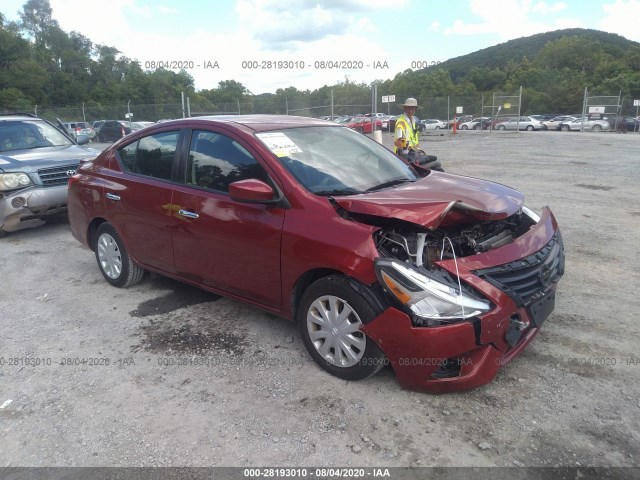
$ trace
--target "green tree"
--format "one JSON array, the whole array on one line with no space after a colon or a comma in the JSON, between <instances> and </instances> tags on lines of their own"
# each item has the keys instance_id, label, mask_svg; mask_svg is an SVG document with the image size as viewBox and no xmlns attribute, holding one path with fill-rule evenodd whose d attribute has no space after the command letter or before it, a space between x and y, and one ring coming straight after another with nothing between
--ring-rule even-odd
<instances>
[{"instance_id":1,"label":"green tree","mask_svg":"<svg viewBox=\"0 0 640 480\"><path fill-rule=\"evenodd\" d=\"M48 0L27 0L19 13L22 28L30 37L34 39L35 45L39 47L44 47L47 36L53 27L58 27L58 23L52 16L52 9Z\"/></svg>"}]
</instances>

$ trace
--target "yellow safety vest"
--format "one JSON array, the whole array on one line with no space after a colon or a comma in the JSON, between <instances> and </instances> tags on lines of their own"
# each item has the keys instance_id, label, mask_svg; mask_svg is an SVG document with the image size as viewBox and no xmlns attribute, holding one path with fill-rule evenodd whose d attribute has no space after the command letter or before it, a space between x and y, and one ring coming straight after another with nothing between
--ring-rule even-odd
<instances>
[{"instance_id":1,"label":"yellow safety vest","mask_svg":"<svg viewBox=\"0 0 640 480\"><path fill-rule=\"evenodd\" d=\"M402 128L403 132L405 133L405 137L408 141L407 149L408 148L416 150L419 148L419 133L417 127L418 126L411 122L410 123L408 118L404 114L397 118L395 125L396 133L398 128ZM402 149L396 147L395 150L397 154ZM394 134L395 139L397 139L396 134Z\"/></svg>"}]
</instances>

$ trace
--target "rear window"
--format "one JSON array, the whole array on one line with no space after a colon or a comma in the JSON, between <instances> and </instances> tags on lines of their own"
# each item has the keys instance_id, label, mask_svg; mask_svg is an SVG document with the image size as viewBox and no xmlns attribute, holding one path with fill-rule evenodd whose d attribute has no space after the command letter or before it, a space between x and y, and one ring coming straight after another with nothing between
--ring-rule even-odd
<instances>
[{"instance_id":1,"label":"rear window","mask_svg":"<svg viewBox=\"0 0 640 480\"><path fill-rule=\"evenodd\" d=\"M119 155L123 168L130 173L137 174L164 180L171 180L173 165L179 137L179 131L172 131L170 132L164 132L142 138L118 150Z\"/></svg>"}]
</instances>

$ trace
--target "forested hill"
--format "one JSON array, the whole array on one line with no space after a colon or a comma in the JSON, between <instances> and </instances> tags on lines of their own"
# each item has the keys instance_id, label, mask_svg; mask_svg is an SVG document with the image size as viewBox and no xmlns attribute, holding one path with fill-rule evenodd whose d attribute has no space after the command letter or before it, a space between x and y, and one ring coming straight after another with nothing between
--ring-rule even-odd
<instances>
[{"instance_id":1,"label":"forested hill","mask_svg":"<svg viewBox=\"0 0 640 480\"><path fill-rule=\"evenodd\" d=\"M640 43L629 40L616 34L590 29L573 28L552 31L512 40L443 62L439 66L449 71L451 78L455 81L469 74L473 68L504 69L512 62L519 63L524 58L532 60L544 51L549 43L555 47L562 46L556 42L562 39L572 38L583 44L583 50L595 45L603 52L610 55L614 58L622 58L627 50L633 47L640 47Z\"/></svg>"}]
</instances>

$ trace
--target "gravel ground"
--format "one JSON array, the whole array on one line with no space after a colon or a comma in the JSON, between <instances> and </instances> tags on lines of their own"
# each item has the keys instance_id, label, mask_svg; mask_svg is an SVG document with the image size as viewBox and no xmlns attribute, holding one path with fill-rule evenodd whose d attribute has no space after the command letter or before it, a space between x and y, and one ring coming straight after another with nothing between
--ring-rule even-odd
<instances>
[{"instance_id":1,"label":"gravel ground","mask_svg":"<svg viewBox=\"0 0 640 480\"><path fill-rule=\"evenodd\" d=\"M581 466L640 466L640 343L637 313L639 309L640 179L640 135L539 132L505 133L463 132L457 136L424 136L423 148L439 157L446 171L490 179L523 190L529 207L537 211L549 204L561 224L568 262L552 316L524 354L506 366L492 384L464 393L438 395L402 390L389 367L367 381L348 383L322 372L309 358L293 324L256 309L152 274L130 290L112 288L103 280L92 253L73 239L64 219L36 229L14 233L0 241L0 329L0 466Z\"/></svg>"}]
</instances>

